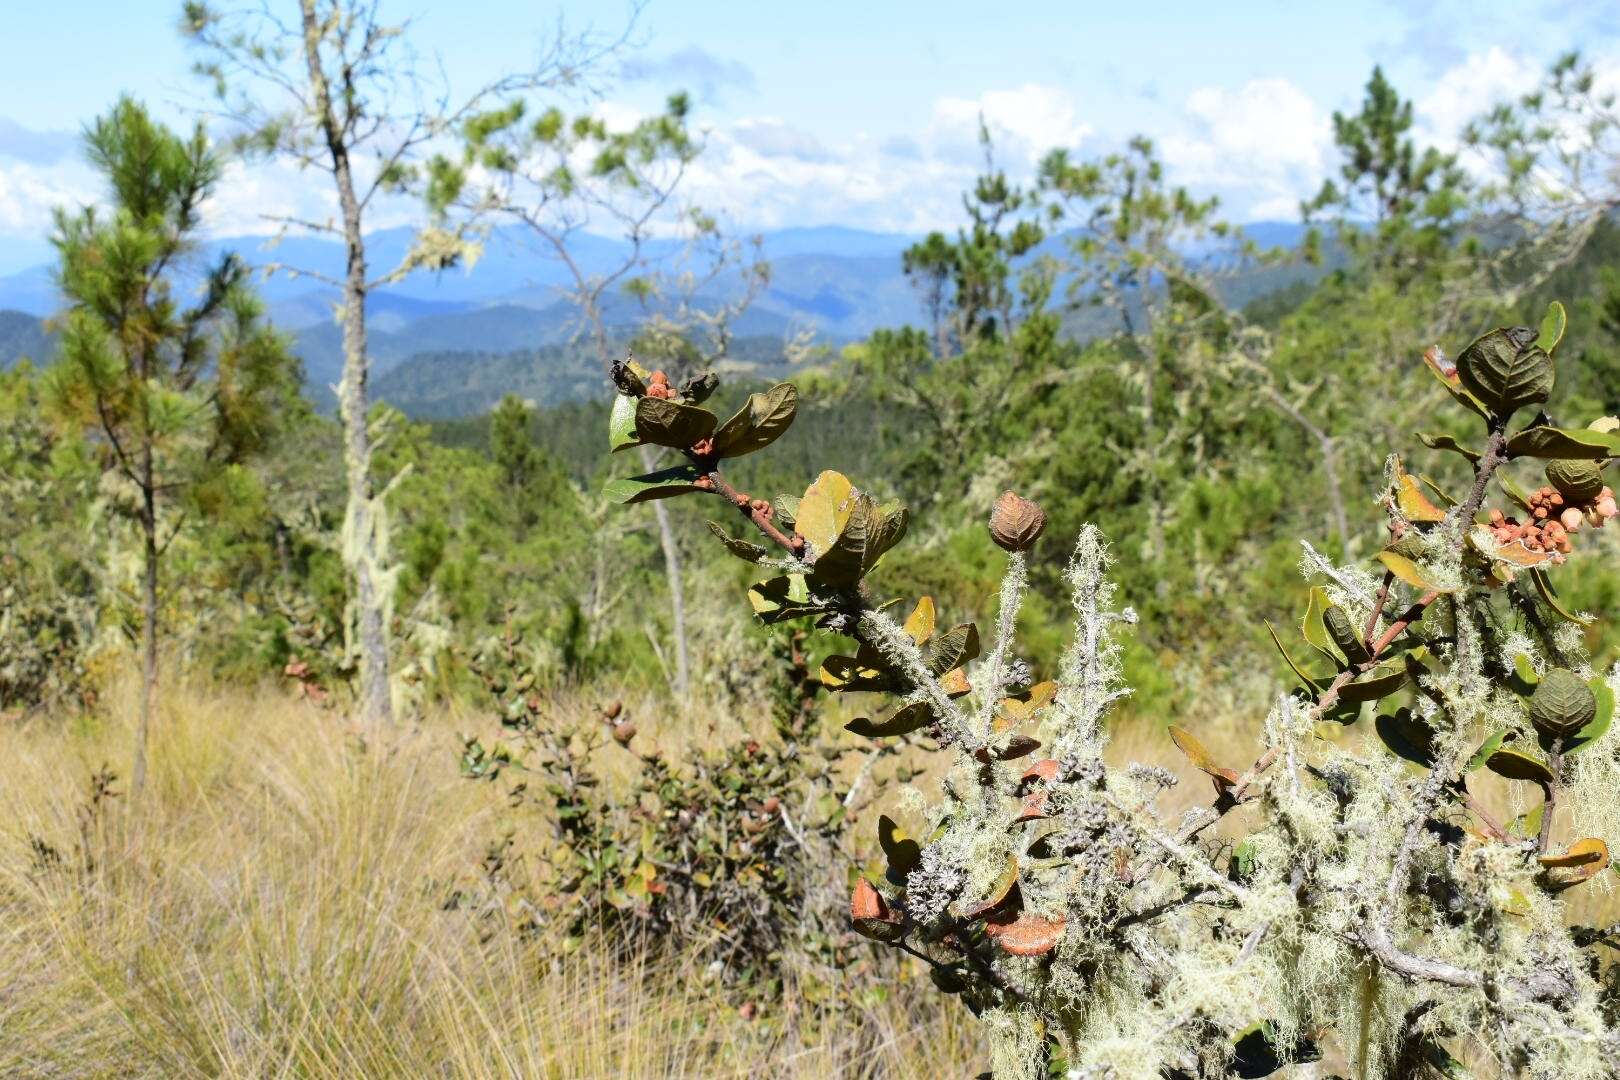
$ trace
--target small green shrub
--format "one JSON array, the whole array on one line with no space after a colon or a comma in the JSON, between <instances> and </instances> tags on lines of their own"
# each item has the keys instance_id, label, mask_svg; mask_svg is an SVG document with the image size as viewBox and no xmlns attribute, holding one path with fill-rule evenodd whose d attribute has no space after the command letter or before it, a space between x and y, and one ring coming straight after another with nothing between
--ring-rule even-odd
<instances>
[{"instance_id":1,"label":"small green shrub","mask_svg":"<svg viewBox=\"0 0 1620 1080\"><path fill-rule=\"evenodd\" d=\"M807 672L801 632L776 636L784 673L775 691L772 735L722 737L711 725L692 751L675 760L655 746L619 702L610 703L583 729L571 725L542 685L521 633L510 626L468 656L468 665L484 684L503 730L489 745L476 735L466 738L460 763L465 777L506 784L509 826L484 854L482 887L457 897L457 903L497 912L519 933L544 935L566 953L589 939L696 951L737 997L756 1004L777 997L789 981L797 993L814 998L841 990L840 973L870 952L843 917L845 879L829 880L825 869L842 859L850 812L873 790L865 781L883 753L873 750L851 784L838 767L850 749L820 735L814 706L815 682Z\"/></svg>"}]
</instances>

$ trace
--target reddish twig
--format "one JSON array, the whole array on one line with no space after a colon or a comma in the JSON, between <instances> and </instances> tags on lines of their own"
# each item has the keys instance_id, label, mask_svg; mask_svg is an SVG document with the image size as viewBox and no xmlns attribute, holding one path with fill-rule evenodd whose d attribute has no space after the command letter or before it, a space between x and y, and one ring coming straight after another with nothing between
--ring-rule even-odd
<instances>
[{"instance_id":1,"label":"reddish twig","mask_svg":"<svg viewBox=\"0 0 1620 1080\"><path fill-rule=\"evenodd\" d=\"M1549 849L1553 821L1557 808L1562 767L1564 738L1560 737L1554 741L1548 765L1551 775L1551 781L1543 785L1545 798L1538 837L1538 855L1546 855Z\"/></svg>"},{"instance_id":2,"label":"reddish twig","mask_svg":"<svg viewBox=\"0 0 1620 1080\"><path fill-rule=\"evenodd\" d=\"M1465 783L1460 783L1459 788L1461 799L1467 809L1471 811L1484 827L1487 833L1494 839L1503 843L1512 843L1512 837L1507 833L1472 795L1468 790Z\"/></svg>"},{"instance_id":3,"label":"reddish twig","mask_svg":"<svg viewBox=\"0 0 1620 1080\"><path fill-rule=\"evenodd\" d=\"M1373 637L1394 579L1393 572L1386 571L1365 626L1362 637L1363 643L1369 653L1373 651Z\"/></svg>"},{"instance_id":4,"label":"reddish twig","mask_svg":"<svg viewBox=\"0 0 1620 1080\"><path fill-rule=\"evenodd\" d=\"M705 473L713 486L712 490L733 505L767 537L796 557L801 557L803 549L802 543L796 548L792 539L785 534L773 523L770 508L756 508L756 501L727 482L716 468Z\"/></svg>"}]
</instances>

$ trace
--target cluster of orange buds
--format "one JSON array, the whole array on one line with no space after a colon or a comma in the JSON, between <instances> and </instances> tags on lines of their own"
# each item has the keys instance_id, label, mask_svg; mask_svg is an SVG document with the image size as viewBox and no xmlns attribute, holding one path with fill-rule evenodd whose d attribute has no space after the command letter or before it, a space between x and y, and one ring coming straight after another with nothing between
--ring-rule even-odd
<instances>
[{"instance_id":1,"label":"cluster of orange buds","mask_svg":"<svg viewBox=\"0 0 1620 1080\"><path fill-rule=\"evenodd\" d=\"M1496 541L1504 546L1516 542L1531 552L1551 554L1553 562L1560 562L1573 550L1568 531L1559 519L1547 517L1544 512L1539 519L1521 523L1517 519L1505 516L1499 509L1491 509L1489 530Z\"/></svg>"},{"instance_id":2,"label":"cluster of orange buds","mask_svg":"<svg viewBox=\"0 0 1620 1080\"><path fill-rule=\"evenodd\" d=\"M1619 512L1613 490L1605 485L1585 503L1575 502L1550 484L1539 488L1526 499L1531 520L1522 523L1494 508L1490 513L1489 531L1498 542L1505 545L1517 541L1530 551L1550 553L1558 562L1573 551L1572 535L1584 525L1601 527Z\"/></svg>"},{"instance_id":3,"label":"cluster of orange buds","mask_svg":"<svg viewBox=\"0 0 1620 1080\"><path fill-rule=\"evenodd\" d=\"M1537 522L1557 522L1567 534L1579 531L1583 523L1595 528L1601 527L1618 513L1616 501L1612 488L1604 486L1594 495L1583 501L1567 497L1553 486L1543 486L1526 499L1530 512Z\"/></svg>"},{"instance_id":4,"label":"cluster of orange buds","mask_svg":"<svg viewBox=\"0 0 1620 1080\"><path fill-rule=\"evenodd\" d=\"M674 399L678 397L677 393L669 384L667 375L662 371L654 371L649 376L647 381L646 396L661 399Z\"/></svg>"}]
</instances>

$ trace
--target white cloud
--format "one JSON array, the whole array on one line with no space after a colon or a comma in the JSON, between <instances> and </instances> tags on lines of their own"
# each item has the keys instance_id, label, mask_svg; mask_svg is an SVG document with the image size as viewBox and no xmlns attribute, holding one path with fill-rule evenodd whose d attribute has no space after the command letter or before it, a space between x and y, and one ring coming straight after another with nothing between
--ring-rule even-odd
<instances>
[{"instance_id":1,"label":"white cloud","mask_svg":"<svg viewBox=\"0 0 1620 1080\"><path fill-rule=\"evenodd\" d=\"M1062 88L1031 83L1014 89L989 91L974 99L947 97L935 102L929 136L938 154L978 161L978 130L981 116L995 141L998 156L1008 163L1033 163L1052 148L1076 149L1094 130L1079 120L1074 102Z\"/></svg>"},{"instance_id":2,"label":"white cloud","mask_svg":"<svg viewBox=\"0 0 1620 1080\"><path fill-rule=\"evenodd\" d=\"M708 150L689 173L688 195L702 205L727 209L749 228L768 228L835 223L882 231L916 232L954 228L961 220L961 195L983 167L977 132L981 114L994 139L996 159L1015 179L1027 179L1041 155L1054 147L1076 148L1093 134L1066 91L1052 86L1028 84L1010 89L989 91L976 98L944 97L933 103L920 127L910 132L862 132L837 141L824 140L773 117L743 117L711 130Z\"/></svg>"},{"instance_id":3,"label":"white cloud","mask_svg":"<svg viewBox=\"0 0 1620 1080\"><path fill-rule=\"evenodd\" d=\"M1184 102L1180 126L1158 140L1171 181L1191 187L1197 194L1221 194L1226 215L1239 220L1296 217L1300 200L1316 192L1329 165L1332 142L1330 116L1310 96L1285 78L1252 79L1236 90L1220 87L1203 87L1192 92Z\"/></svg>"},{"instance_id":4,"label":"white cloud","mask_svg":"<svg viewBox=\"0 0 1620 1080\"><path fill-rule=\"evenodd\" d=\"M1521 54L1514 55L1497 45L1483 52L1472 54L1440 74L1433 87L1414 101L1414 135L1420 145L1432 145L1448 151L1456 150L1460 145L1459 135L1465 125L1498 102L1515 98L1534 88L1542 79L1544 67Z\"/></svg>"},{"instance_id":5,"label":"white cloud","mask_svg":"<svg viewBox=\"0 0 1620 1080\"><path fill-rule=\"evenodd\" d=\"M94 201L98 190L87 169L75 163L50 166L0 162L0 233L35 238L42 236L50 230L52 211L59 206L71 207Z\"/></svg>"}]
</instances>

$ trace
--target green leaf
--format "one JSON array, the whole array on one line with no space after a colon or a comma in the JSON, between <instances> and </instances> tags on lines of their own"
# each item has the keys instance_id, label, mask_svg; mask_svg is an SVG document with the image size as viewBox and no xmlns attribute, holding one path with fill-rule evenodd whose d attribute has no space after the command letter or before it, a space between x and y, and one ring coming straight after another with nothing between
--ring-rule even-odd
<instances>
[{"instance_id":1,"label":"green leaf","mask_svg":"<svg viewBox=\"0 0 1620 1080\"><path fill-rule=\"evenodd\" d=\"M1398 756L1426 768L1432 768L1434 761L1432 741L1434 732L1427 725L1413 715L1409 709L1402 708L1394 714L1382 714L1375 720L1375 730L1386 747Z\"/></svg>"},{"instance_id":2,"label":"green leaf","mask_svg":"<svg viewBox=\"0 0 1620 1080\"><path fill-rule=\"evenodd\" d=\"M1496 473L1496 479L1506 494L1520 509L1528 512L1530 508L1528 494L1508 475L1506 470L1499 469Z\"/></svg>"},{"instance_id":3,"label":"green leaf","mask_svg":"<svg viewBox=\"0 0 1620 1080\"><path fill-rule=\"evenodd\" d=\"M1567 324L1567 317L1563 305L1555 300L1550 303L1547 311L1540 325L1536 345L1549 355L1552 355L1564 336Z\"/></svg>"},{"instance_id":4,"label":"green leaf","mask_svg":"<svg viewBox=\"0 0 1620 1080\"><path fill-rule=\"evenodd\" d=\"M897 684L886 660L863 644L855 657L837 655L825 657L818 677L826 689L836 692L883 692L895 689Z\"/></svg>"},{"instance_id":5,"label":"green leaf","mask_svg":"<svg viewBox=\"0 0 1620 1080\"><path fill-rule=\"evenodd\" d=\"M1324 622L1324 614L1331 602L1325 589L1319 586L1311 588L1306 610L1302 620L1302 633L1307 642L1319 650L1332 656L1335 646Z\"/></svg>"},{"instance_id":6,"label":"green leaf","mask_svg":"<svg viewBox=\"0 0 1620 1080\"><path fill-rule=\"evenodd\" d=\"M1615 696L1606 679L1601 676L1595 676L1587 683L1598 702L1597 713L1593 719L1565 741L1563 751L1566 756L1584 749L1603 737L1610 728L1615 710Z\"/></svg>"},{"instance_id":7,"label":"green leaf","mask_svg":"<svg viewBox=\"0 0 1620 1080\"><path fill-rule=\"evenodd\" d=\"M827 470L820 474L793 509L797 531L806 539L818 557L833 546L847 523L854 504L854 490L849 480L837 471Z\"/></svg>"},{"instance_id":8,"label":"green leaf","mask_svg":"<svg viewBox=\"0 0 1620 1080\"><path fill-rule=\"evenodd\" d=\"M1533 837L1538 835L1545 807L1544 803L1536 806L1526 813L1518 816L1509 824L1509 831L1521 837Z\"/></svg>"},{"instance_id":9,"label":"green leaf","mask_svg":"<svg viewBox=\"0 0 1620 1080\"><path fill-rule=\"evenodd\" d=\"M1500 747L1508 732L1509 728L1503 727L1490 734L1469 759L1465 766L1465 771L1475 771L1485 765L1487 761Z\"/></svg>"},{"instance_id":10,"label":"green leaf","mask_svg":"<svg viewBox=\"0 0 1620 1080\"><path fill-rule=\"evenodd\" d=\"M624 395L616 395L610 415L609 429L610 443L610 453L641 444L636 432L636 416L638 399Z\"/></svg>"},{"instance_id":11,"label":"green leaf","mask_svg":"<svg viewBox=\"0 0 1620 1080\"><path fill-rule=\"evenodd\" d=\"M1254 872L1256 849L1254 842L1248 838L1234 845L1228 864L1228 878L1239 884L1247 884Z\"/></svg>"},{"instance_id":12,"label":"green leaf","mask_svg":"<svg viewBox=\"0 0 1620 1080\"><path fill-rule=\"evenodd\" d=\"M869 567L866 556L869 536L876 519L876 503L865 493L852 490L845 500L845 510L839 515L843 520L837 523L837 532L828 546L818 547L814 566L816 577L834 585L849 585L859 580ZM813 521L811 512L817 509L819 503L811 503L805 518ZM819 523L814 523L818 535L825 536L828 531Z\"/></svg>"},{"instance_id":13,"label":"green leaf","mask_svg":"<svg viewBox=\"0 0 1620 1080\"><path fill-rule=\"evenodd\" d=\"M1594 620L1568 611L1559 603L1545 570L1539 567L1533 567L1530 571L1534 583L1541 599L1558 615L1567 621L1583 626L1590 626Z\"/></svg>"},{"instance_id":14,"label":"green leaf","mask_svg":"<svg viewBox=\"0 0 1620 1080\"><path fill-rule=\"evenodd\" d=\"M697 490L695 484L704 474L697 466L688 463L649 474L615 480L604 486L602 493L603 497L615 503L630 504L676 496Z\"/></svg>"},{"instance_id":15,"label":"green leaf","mask_svg":"<svg viewBox=\"0 0 1620 1080\"><path fill-rule=\"evenodd\" d=\"M867 543L867 557L869 568L904 537L909 523L909 509L897 501L891 501L877 507L875 520L871 528Z\"/></svg>"},{"instance_id":16,"label":"green leaf","mask_svg":"<svg viewBox=\"0 0 1620 1080\"><path fill-rule=\"evenodd\" d=\"M635 421L636 436L644 443L685 450L713 433L716 422L714 414L703 409L660 398L643 397L637 401Z\"/></svg>"},{"instance_id":17,"label":"green leaf","mask_svg":"<svg viewBox=\"0 0 1620 1080\"><path fill-rule=\"evenodd\" d=\"M1458 356L1457 369L1461 384L1498 417L1506 417L1522 407L1547 401L1554 384L1554 367L1550 356L1535 344L1528 328L1495 328L1474 341Z\"/></svg>"},{"instance_id":18,"label":"green leaf","mask_svg":"<svg viewBox=\"0 0 1620 1080\"><path fill-rule=\"evenodd\" d=\"M1499 749L1486 759L1486 767L1500 775L1510 779L1535 782L1544 785L1552 783L1553 775L1547 765L1539 759L1527 753L1511 749Z\"/></svg>"},{"instance_id":19,"label":"green leaf","mask_svg":"<svg viewBox=\"0 0 1620 1080\"><path fill-rule=\"evenodd\" d=\"M715 453L724 458L735 458L763 449L783 434L790 426L796 413L798 397L796 386L781 382L763 393L753 393L742 408L722 424L715 434Z\"/></svg>"},{"instance_id":20,"label":"green leaf","mask_svg":"<svg viewBox=\"0 0 1620 1080\"><path fill-rule=\"evenodd\" d=\"M1344 685L1340 691L1340 697L1347 702L1362 702L1378 700L1397 691L1407 682L1408 676L1404 663L1399 662L1374 668L1359 678Z\"/></svg>"},{"instance_id":21,"label":"green leaf","mask_svg":"<svg viewBox=\"0 0 1620 1080\"><path fill-rule=\"evenodd\" d=\"M1482 455L1478 452L1463 446L1454 438L1448 435L1439 435L1419 432L1416 437L1426 446L1431 449L1452 451L1462 456L1472 463L1477 463Z\"/></svg>"},{"instance_id":22,"label":"green leaf","mask_svg":"<svg viewBox=\"0 0 1620 1080\"><path fill-rule=\"evenodd\" d=\"M1528 697L1533 694L1541 679L1528 655L1520 653L1514 656L1513 669L1508 680L1512 690L1521 696Z\"/></svg>"},{"instance_id":23,"label":"green leaf","mask_svg":"<svg viewBox=\"0 0 1620 1080\"><path fill-rule=\"evenodd\" d=\"M1510 458L1533 457L1543 459L1595 460L1620 454L1620 433L1604 432L1588 429L1563 429L1547 426L1539 426L1522 430L1509 438L1505 447Z\"/></svg>"},{"instance_id":24,"label":"green leaf","mask_svg":"<svg viewBox=\"0 0 1620 1080\"><path fill-rule=\"evenodd\" d=\"M820 613L821 607L810 602L808 589L803 575L793 574L780 576L754 585L748 590L748 598L757 616L768 625L809 614Z\"/></svg>"},{"instance_id":25,"label":"green leaf","mask_svg":"<svg viewBox=\"0 0 1620 1080\"><path fill-rule=\"evenodd\" d=\"M1350 665L1358 665L1371 659L1371 655L1361 639L1360 630L1353 624L1344 610L1336 605L1330 605L1323 614L1324 626L1332 640Z\"/></svg>"},{"instance_id":26,"label":"green leaf","mask_svg":"<svg viewBox=\"0 0 1620 1080\"><path fill-rule=\"evenodd\" d=\"M904 506L893 502L880 508L871 497L861 492L853 492L847 500L848 512L837 536L829 548L820 551L815 562L815 573L818 578L836 585L854 584L872 570L882 555L903 537L908 521L908 513Z\"/></svg>"},{"instance_id":27,"label":"green leaf","mask_svg":"<svg viewBox=\"0 0 1620 1080\"><path fill-rule=\"evenodd\" d=\"M845 725L845 729L856 735L872 738L898 737L920 729L931 721L931 714L927 704L920 702L914 702L901 707L884 720L878 721L863 717L856 718Z\"/></svg>"},{"instance_id":28,"label":"green leaf","mask_svg":"<svg viewBox=\"0 0 1620 1080\"><path fill-rule=\"evenodd\" d=\"M719 376L714 371L706 371L690 379L681 389L681 395L688 404L700 404L707 400L719 386Z\"/></svg>"},{"instance_id":29,"label":"green leaf","mask_svg":"<svg viewBox=\"0 0 1620 1080\"><path fill-rule=\"evenodd\" d=\"M711 520L707 522L709 529L722 543L731 554L750 563L757 563L769 554L766 548L742 539L734 537L719 523Z\"/></svg>"},{"instance_id":30,"label":"green leaf","mask_svg":"<svg viewBox=\"0 0 1620 1080\"><path fill-rule=\"evenodd\" d=\"M1276 647L1294 673L1311 691L1319 693L1325 677L1310 675L1298 664L1294 660L1268 620L1265 625Z\"/></svg>"}]
</instances>

